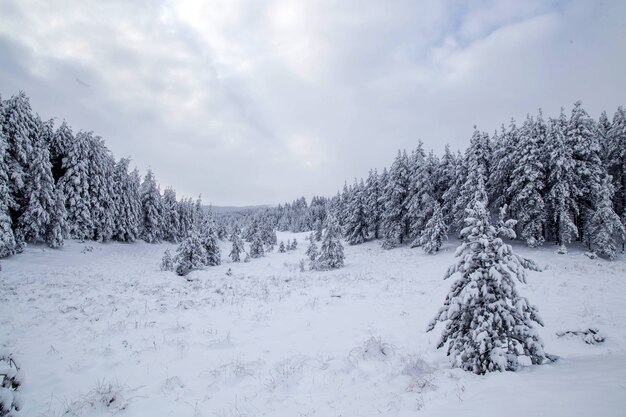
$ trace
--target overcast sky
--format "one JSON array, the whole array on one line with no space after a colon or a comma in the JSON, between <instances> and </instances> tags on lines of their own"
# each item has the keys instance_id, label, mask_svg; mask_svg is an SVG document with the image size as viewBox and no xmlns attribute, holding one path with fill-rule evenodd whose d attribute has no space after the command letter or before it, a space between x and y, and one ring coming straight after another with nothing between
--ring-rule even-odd
<instances>
[{"instance_id":1,"label":"overcast sky","mask_svg":"<svg viewBox=\"0 0 626 417\"><path fill-rule=\"evenodd\" d=\"M142 171L151 165L162 187L172 184L180 195L198 195L216 205L276 203L302 196L334 194L344 181L367 175L369 168L388 166L399 148L413 149L419 139L440 154L445 143L462 150L468 143L474 124L490 133L514 117L519 120L541 107L550 117L580 98L593 118L605 109L611 113L626 99L626 1L361 1L240 1L150 0L116 1L0 0L0 92L4 98L22 89L31 97L31 105L42 117L64 119L76 130L91 130L104 138L116 157L129 156Z\"/></svg>"}]
</instances>

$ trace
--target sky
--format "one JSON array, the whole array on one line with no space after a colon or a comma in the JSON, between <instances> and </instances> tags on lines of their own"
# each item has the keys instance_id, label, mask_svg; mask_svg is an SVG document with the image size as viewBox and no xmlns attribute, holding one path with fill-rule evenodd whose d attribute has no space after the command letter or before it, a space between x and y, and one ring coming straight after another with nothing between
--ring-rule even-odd
<instances>
[{"instance_id":1,"label":"sky","mask_svg":"<svg viewBox=\"0 0 626 417\"><path fill-rule=\"evenodd\" d=\"M151 166L161 186L173 186L181 197L202 195L205 202L217 205L275 204L302 196L333 195L344 184L390 164L399 148L413 149L420 140L439 155L447 142L454 149L465 149L475 126L490 133L513 117L520 121L541 108L546 116L554 116L580 98L590 115L597 118L603 109L611 115L626 98L626 1L447 1L395 1L345 0L338 1L142 0L126 1L106 0L0 0L0 94L5 98L23 89L31 99L32 108L45 118L65 119L75 130L90 130L103 137L116 157L129 156L142 171Z\"/></svg>"}]
</instances>

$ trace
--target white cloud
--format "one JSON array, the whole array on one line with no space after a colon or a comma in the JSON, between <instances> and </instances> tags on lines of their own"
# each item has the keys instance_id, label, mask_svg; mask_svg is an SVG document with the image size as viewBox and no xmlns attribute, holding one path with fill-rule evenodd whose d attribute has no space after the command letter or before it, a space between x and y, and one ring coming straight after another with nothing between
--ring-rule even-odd
<instances>
[{"instance_id":1,"label":"white cloud","mask_svg":"<svg viewBox=\"0 0 626 417\"><path fill-rule=\"evenodd\" d=\"M237 0L106 1L15 0L0 2L0 92L5 96L23 88L32 98L34 107L45 116L67 118L72 125L102 134L116 155L132 155L141 169L151 165L164 185L174 185L181 195L202 193L207 200L223 204L279 202L303 194L331 194L347 180L367 174L367 169L389 164L399 146L411 148L422 138L426 147L441 150L445 142L463 148L470 138L473 123L490 132L513 116L520 119L541 105L549 116L580 97L593 116L605 109L613 112L625 95L626 48L623 29L626 4L617 0L600 3L589 1L558 2L501 0L468 2L451 1L290 1L248 2Z\"/></svg>"}]
</instances>

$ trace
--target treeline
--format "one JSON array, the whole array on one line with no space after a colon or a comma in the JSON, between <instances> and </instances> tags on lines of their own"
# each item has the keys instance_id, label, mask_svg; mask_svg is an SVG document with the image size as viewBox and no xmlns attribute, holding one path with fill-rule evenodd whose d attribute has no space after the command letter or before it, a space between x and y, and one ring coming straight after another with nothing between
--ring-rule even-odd
<instances>
[{"instance_id":1,"label":"treeline","mask_svg":"<svg viewBox=\"0 0 626 417\"><path fill-rule=\"evenodd\" d=\"M132 242L140 238L149 243L163 241L178 242L187 236L195 224L203 223L208 215L198 200L185 199L177 200L175 190L167 187L162 194L151 169L142 179L137 169L129 170L130 159L126 158L116 160L101 138L91 132L81 131L75 133L65 121L55 128L53 120L44 121L32 111L28 97L22 92L0 103L0 258L22 251L26 243L44 243L53 248L61 247L66 238L86 240Z\"/></svg>"},{"instance_id":2,"label":"treeline","mask_svg":"<svg viewBox=\"0 0 626 417\"><path fill-rule=\"evenodd\" d=\"M582 242L593 252L609 258L615 258L619 246L626 240L624 225L626 218L626 111L620 106L611 120L604 111L597 121L590 117L580 102L576 102L568 118L563 109L557 117L545 119L541 111L534 116L529 115L519 126L514 120L491 135L475 129L465 153L453 152L448 146L440 158L432 152L426 153L421 142L413 152L399 151L391 166L380 173L373 169L366 180L356 180L331 199L317 198L314 211L324 213L326 209L336 217L348 242L356 245L370 239L382 239L385 249L408 243L413 246L422 246L429 252L437 251L448 232L458 234L464 226L465 211L472 200L478 181L484 181L488 197L488 209L494 214L504 207L517 222L514 230L516 238L533 247L549 242L555 242L562 252L566 251L565 245L575 240ZM317 220L323 221L323 216L314 216L303 197L290 204L266 212L279 225L293 231L317 229Z\"/></svg>"}]
</instances>

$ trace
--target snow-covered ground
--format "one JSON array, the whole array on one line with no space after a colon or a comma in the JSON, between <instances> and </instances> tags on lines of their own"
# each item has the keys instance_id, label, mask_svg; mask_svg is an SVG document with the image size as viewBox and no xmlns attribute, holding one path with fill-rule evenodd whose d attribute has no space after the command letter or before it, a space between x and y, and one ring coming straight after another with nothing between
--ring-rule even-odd
<instances>
[{"instance_id":1,"label":"snow-covered ground","mask_svg":"<svg viewBox=\"0 0 626 417\"><path fill-rule=\"evenodd\" d=\"M520 292L537 305L546 325L540 331L547 351L562 358L555 364L527 367L521 371L477 376L449 367L444 349L435 349L441 327L430 333L424 331L442 303L452 281L441 280L458 242L448 242L442 253L432 256L407 247L384 252L377 241L346 249L346 268L330 272L300 272L299 261L305 256L305 234L282 233L278 240L298 238L299 249L282 254L274 253L247 263L225 263L189 275L190 281L159 269L162 252L173 245L68 243L61 251L29 246L24 254L4 260L0 279L0 348L13 352L24 373L22 416L100 415L141 416L326 416L623 416L626 408L626 261L623 256L613 262L585 257L582 250L572 249L568 255L555 255L551 246L537 251L515 246L518 253L534 259L545 271L529 273L528 285L519 284ZM593 346L576 337L557 337L559 331L598 328L607 341ZM223 243L223 259L228 252L228 243Z\"/></svg>"}]
</instances>

